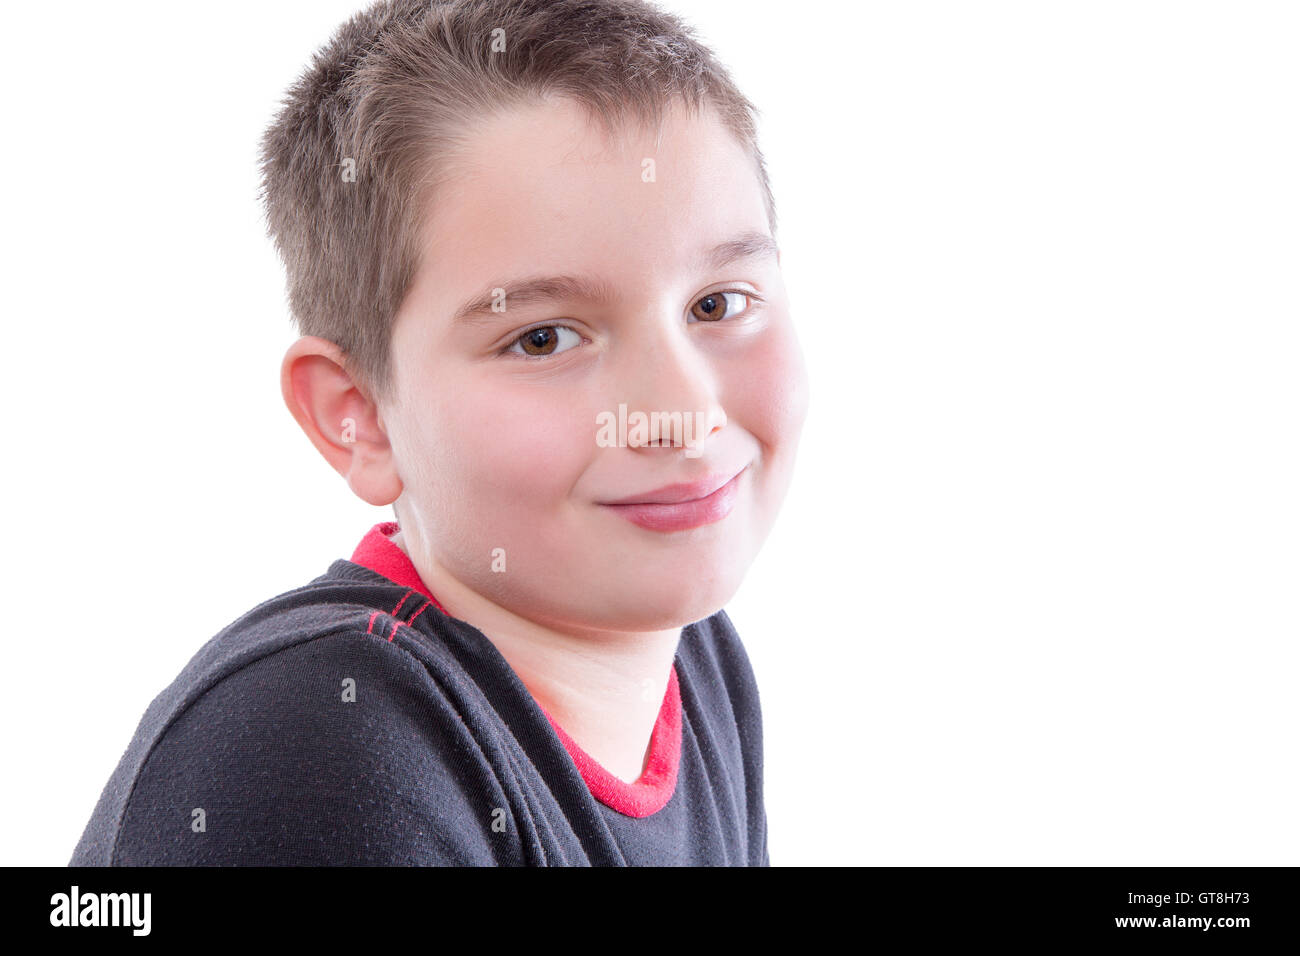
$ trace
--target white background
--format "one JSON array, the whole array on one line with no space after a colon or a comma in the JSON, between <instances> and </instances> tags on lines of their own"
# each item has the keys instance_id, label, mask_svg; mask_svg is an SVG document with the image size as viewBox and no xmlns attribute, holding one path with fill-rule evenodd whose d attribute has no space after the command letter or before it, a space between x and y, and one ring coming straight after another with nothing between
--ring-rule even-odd
<instances>
[{"instance_id":1,"label":"white background","mask_svg":"<svg viewBox=\"0 0 1300 956\"><path fill-rule=\"evenodd\" d=\"M1294 4L1254 2L783 2L676 0L757 105L776 192L786 277L812 379L812 407L795 481L778 527L729 611L746 641L763 696L771 857L774 864L1294 865L1300 861L1297 674L1300 609L1300 123L1300 17ZM257 206L256 142L286 88L357 2L260 2L25 5L6 13L4 200L4 606L7 613L0 834L4 863L64 865L147 705L209 637L254 604L317 576L389 512L359 502L293 423L278 394L278 363L292 338L281 273Z\"/></svg>"}]
</instances>

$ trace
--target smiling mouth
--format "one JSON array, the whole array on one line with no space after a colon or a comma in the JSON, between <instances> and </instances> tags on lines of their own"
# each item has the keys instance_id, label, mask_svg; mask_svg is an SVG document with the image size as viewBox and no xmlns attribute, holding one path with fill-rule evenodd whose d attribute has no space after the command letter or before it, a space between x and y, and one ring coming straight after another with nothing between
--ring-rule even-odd
<instances>
[{"instance_id":1,"label":"smiling mouth","mask_svg":"<svg viewBox=\"0 0 1300 956\"><path fill-rule=\"evenodd\" d=\"M668 486L638 497L643 500L625 500L621 502L599 503L602 507L610 509L632 523L652 531L667 532L687 530L720 521L733 511L743 475L749 470L748 466L719 486L713 476L696 482ZM668 500L644 500L656 498Z\"/></svg>"},{"instance_id":2,"label":"smiling mouth","mask_svg":"<svg viewBox=\"0 0 1300 956\"><path fill-rule=\"evenodd\" d=\"M674 483L654 490L614 501L599 503L610 505L664 504L675 504L704 499L714 493L734 479L740 472L729 475L725 474L709 475L694 481Z\"/></svg>"}]
</instances>

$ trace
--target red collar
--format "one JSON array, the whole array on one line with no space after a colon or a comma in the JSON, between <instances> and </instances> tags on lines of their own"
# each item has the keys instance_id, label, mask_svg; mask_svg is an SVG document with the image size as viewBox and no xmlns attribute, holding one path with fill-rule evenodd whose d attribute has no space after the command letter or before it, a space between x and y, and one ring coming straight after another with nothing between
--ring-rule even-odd
<instances>
[{"instance_id":1,"label":"red collar","mask_svg":"<svg viewBox=\"0 0 1300 956\"><path fill-rule=\"evenodd\" d=\"M572 759L593 796L602 803L625 815L638 818L651 815L667 804L674 791L680 763L682 719L679 685L675 665L671 668L666 693L653 730L645 770L635 783L627 783L610 773L580 747L538 703ZM350 560L402 586L410 588L428 597L439 610L447 613L425 585L407 554L389 539L400 527L394 520L375 524L358 544Z\"/></svg>"},{"instance_id":2,"label":"red collar","mask_svg":"<svg viewBox=\"0 0 1300 956\"><path fill-rule=\"evenodd\" d=\"M394 520L376 524L363 538L354 551L350 560L393 581L402 586L414 589L430 599L441 610L446 611L425 585L407 554L398 546L391 541L391 537L400 527Z\"/></svg>"}]
</instances>

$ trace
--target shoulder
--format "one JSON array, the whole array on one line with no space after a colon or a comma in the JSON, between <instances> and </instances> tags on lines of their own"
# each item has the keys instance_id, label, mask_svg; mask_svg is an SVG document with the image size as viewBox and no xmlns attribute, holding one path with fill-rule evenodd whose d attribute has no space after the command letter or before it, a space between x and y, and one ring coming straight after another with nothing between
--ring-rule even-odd
<instances>
[{"instance_id":1,"label":"shoulder","mask_svg":"<svg viewBox=\"0 0 1300 956\"><path fill-rule=\"evenodd\" d=\"M693 732L709 738L709 751L726 756L738 770L733 793L736 804L745 807L747 840L745 859L752 865L767 865L767 826L763 792L764 769L762 712L756 680L744 644L726 612L722 610L684 630L679 650L684 705L689 715ZM723 781L729 777L724 770L717 778Z\"/></svg>"},{"instance_id":2,"label":"shoulder","mask_svg":"<svg viewBox=\"0 0 1300 956\"><path fill-rule=\"evenodd\" d=\"M694 719L704 725L713 724L720 733L731 727L733 733L738 733L741 746L748 760L761 761L762 737L762 714L758 687L748 655L740 638L725 610L685 627L679 646L677 659L684 700L694 711Z\"/></svg>"},{"instance_id":3,"label":"shoulder","mask_svg":"<svg viewBox=\"0 0 1300 956\"><path fill-rule=\"evenodd\" d=\"M459 712L423 663L400 645L354 627L269 647L221 673L178 709L144 757L125 804L111 859L117 865L165 864L208 865L495 863L491 829L493 806L500 805L491 768L468 735Z\"/></svg>"},{"instance_id":4,"label":"shoulder","mask_svg":"<svg viewBox=\"0 0 1300 956\"><path fill-rule=\"evenodd\" d=\"M679 648L679 658L705 687L721 690L737 705L758 710L758 688L748 654L738 633L725 610L720 610L709 617L690 625L684 630Z\"/></svg>"}]
</instances>

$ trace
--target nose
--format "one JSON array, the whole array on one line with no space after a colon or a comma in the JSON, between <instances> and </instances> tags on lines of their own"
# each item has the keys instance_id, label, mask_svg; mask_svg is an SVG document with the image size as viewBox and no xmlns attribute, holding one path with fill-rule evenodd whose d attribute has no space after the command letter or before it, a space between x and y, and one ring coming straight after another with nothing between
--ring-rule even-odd
<instances>
[{"instance_id":1,"label":"nose","mask_svg":"<svg viewBox=\"0 0 1300 956\"><path fill-rule=\"evenodd\" d=\"M698 457L703 451L706 440L725 426L727 417L720 395L722 386L718 370L705 351L693 340L692 329L680 319L676 323L667 321L643 326L620 363L620 401L626 402L629 420L636 411L645 415L647 426L641 435L629 430L627 445L648 453L657 453L658 449L685 448L687 457Z\"/></svg>"}]
</instances>

